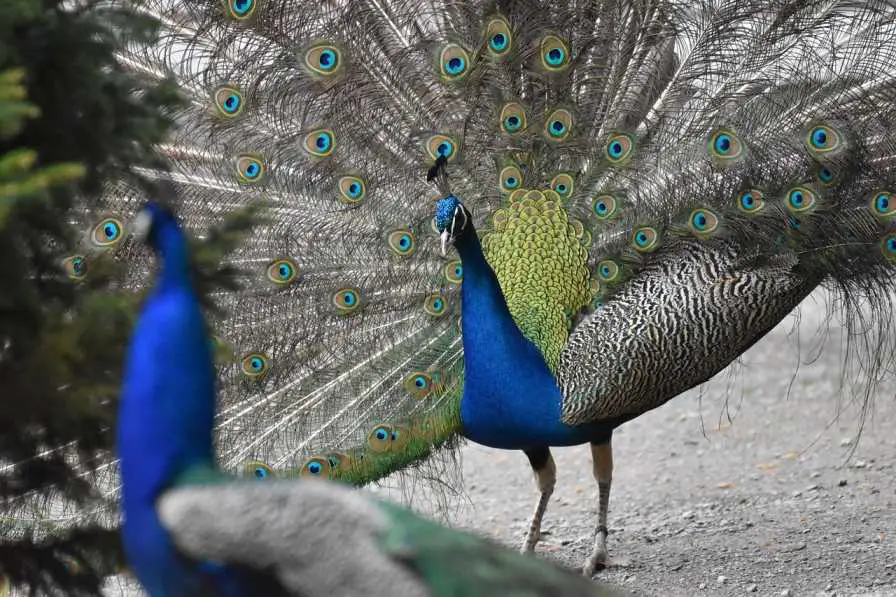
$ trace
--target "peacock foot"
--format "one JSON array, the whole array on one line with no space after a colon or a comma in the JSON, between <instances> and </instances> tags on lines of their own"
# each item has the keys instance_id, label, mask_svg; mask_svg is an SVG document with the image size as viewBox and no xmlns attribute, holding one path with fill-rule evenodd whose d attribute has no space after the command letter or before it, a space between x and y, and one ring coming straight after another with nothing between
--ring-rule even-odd
<instances>
[{"instance_id":1,"label":"peacock foot","mask_svg":"<svg viewBox=\"0 0 896 597\"><path fill-rule=\"evenodd\" d=\"M611 568L628 568L631 564L629 559L615 557L611 558L607 552L603 550L594 553L587 559L582 568L582 574L589 578L593 576L596 571Z\"/></svg>"},{"instance_id":2,"label":"peacock foot","mask_svg":"<svg viewBox=\"0 0 896 597\"><path fill-rule=\"evenodd\" d=\"M538 542L541 538L541 534L540 530L536 530L530 529L520 549L520 553L525 554L533 553Z\"/></svg>"}]
</instances>

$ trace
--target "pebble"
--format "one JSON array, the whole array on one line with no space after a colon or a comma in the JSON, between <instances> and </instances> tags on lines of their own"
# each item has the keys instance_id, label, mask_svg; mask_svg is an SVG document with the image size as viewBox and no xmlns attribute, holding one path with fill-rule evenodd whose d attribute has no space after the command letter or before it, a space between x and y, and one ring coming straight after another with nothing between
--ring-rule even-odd
<instances>
[{"instance_id":1,"label":"pebble","mask_svg":"<svg viewBox=\"0 0 896 597\"><path fill-rule=\"evenodd\" d=\"M781 591L780 595L783 597L790 597L792 594L793 593L789 590L791 589L785 589Z\"/></svg>"},{"instance_id":2,"label":"pebble","mask_svg":"<svg viewBox=\"0 0 896 597\"><path fill-rule=\"evenodd\" d=\"M718 584L725 584L726 580L727 582L727 577L723 575L719 575L717 579Z\"/></svg>"},{"instance_id":3,"label":"pebble","mask_svg":"<svg viewBox=\"0 0 896 597\"><path fill-rule=\"evenodd\" d=\"M847 486L848 482L846 481L848 480L842 479L838 482L838 486L841 487Z\"/></svg>"},{"instance_id":4,"label":"pebble","mask_svg":"<svg viewBox=\"0 0 896 597\"><path fill-rule=\"evenodd\" d=\"M701 583L698 585L698 589L702 590L706 588L706 584L705 583Z\"/></svg>"},{"instance_id":5,"label":"pebble","mask_svg":"<svg viewBox=\"0 0 896 597\"><path fill-rule=\"evenodd\" d=\"M747 592L753 593L758 591L758 585L754 584L751 584L746 587Z\"/></svg>"},{"instance_id":6,"label":"pebble","mask_svg":"<svg viewBox=\"0 0 896 597\"><path fill-rule=\"evenodd\" d=\"M692 511L687 511L683 513L682 513L681 517L685 520L693 520L696 516L694 512Z\"/></svg>"}]
</instances>

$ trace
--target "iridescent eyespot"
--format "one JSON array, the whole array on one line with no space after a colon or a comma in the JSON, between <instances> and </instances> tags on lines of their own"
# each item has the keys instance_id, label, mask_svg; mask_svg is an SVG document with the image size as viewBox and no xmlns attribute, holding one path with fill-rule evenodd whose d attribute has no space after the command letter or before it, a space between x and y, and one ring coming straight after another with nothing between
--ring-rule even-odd
<instances>
[{"instance_id":1,"label":"iridescent eyespot","mask_svg":"<svg viewBox=\"0 0 896 597\"><path fill-rule=\"evenodd\" d=\"M567 43L558 36L551 34L542 38L540 45L540 54L543 67L550 72L560 72L565 70L569 67L570 61L570 51Z\"/></svg>"},{"instance_id":2,"label":"iridescent eyespot","mask_svg":"<svg viewBox=\"0 0 896 597\"><path fill-rule=\"evenodd\" d=\"M237 175L242 182L254 184L260 182L264 177L266 170L265 165L260 156L245 154L239 156L236 161Z\"/></svg>"},{"instance_id":3,"label":"iridescent eyespot","mask_svg":"<svg viewBox=\"0 0 896 597\"><path fill-rule=\"evenodd\" d=\"M394 254L404 257L413 255L416 249L416 240L414 234L410 231L406 229L398 229L389 233L387 239L387 244Z\"/></svg>"},{"instance_id":4,"label":"iridescent eyespot","mask_svg":"<svg viewBox=\"0 0 896 597\"><path fill-rule=\"evenodd\" d=\"M805 137L804 143L809 152L815 154L826 154L836 150L842 146L842 139L839 133L831 127L826 125L818 125L810 127Z\"/></svg>"},{"instance_id":5,"label":"iridescent eyespot","mask_svg":"<svg viewBox=\"0 0 896 597\"><path fill-rule=\"evenodd\" d=\"M837 172L833 169L823 165L818 167L816 174L818 182L824 187L832 187L837 181Z\"/></svg>"},{"instance_id":6,"label":"iridescent eyespot","mask_svg":"<svg viewBox=\"0 0 896 597\"><path fill-rule=\"evenodd\" d=\"M257 7L257 4L255 0L224 0L227 15L231 18L239 21L246 20L252 17Z\"/></svg>"},{"instance_id":7,"label":"iridescent eyespot","mask_svg":"<svg viewBox=\"0 0 896 597\"><path fill-rule=\"evenodd\" d=\"M341 71L342 61L342 55L340 49L330 43L321 43L311 47L305 52L304 59L305 66L310 70L313 75L324 78L330 78Z\"/></svg>"},{"instance_id":8,"label":"iridescent eyespot","mask_svg":"<svg viewBox=\"0 0 896 597\"><path fill-rule=\"evenodd\" d=\"M527 127L527 118L525 108L520 104L515 101L504 104L499 114L499 120L501 129L505 134L513 135L524 131Z\"/></svg>"},{"instance_id":9,"label":"iridescent eyespot","mask_svg":"<svg viewBox=\"0 0 896 597\"><path fill-rule=\"evenodd\" d=\"M639 252L650 252L654 250L658 247L659 235L655 228L648 226L643 226L635 229L632 233L632 246Z\"/></svg>"},{"instance_id":10,"label":"iridescent eyespot","mask_svg":"<svg viewBox=\"0 0 896 597\"><path fill-rule=\"evenodd\" d=\"M303 145L306 151L313 156L322 158L330 156L334 151L336 142L334 134L331 129L318 129L309 133L305 136Z\"/></svg>"},{"instance_id":11,"label":"iridescent eyespot","mask_svg":"<svg viewBox=\"0 0 896 597\"><path fill-rule=\"evenodd\" d=\"M618 201L613 195L607 194L602 194L594 198L592 202L592 210L597 217L602 220L607 220L612 218L618 214Z\"/></svg>"},{"instance_id":12,"label":"iridescent eyespot","mask_svg":"<svg viewBox=\"0 0 896 597\"><path fill-rule=\"evenodd\" d=\"M341 176L338 182L338 188L341 200L346 203L351 204L357 204L363 201L366 196L366 181L362 178L351 175Z\"/></svg>"},{"instance_id":13,"label":"iridescent eyespot","mask_svg":"<svg viewBox=\"0 0 896 597\"><path fill-rule=\"evenodd\" d=\"M571 112L565 109L556 109L550 113L546 119L544 127L544 134L547 140L554 142L558 142L563 141L568 138L571 132L573 124L573 118Z\"/></svg>"},{"instance_id":14,"label":"iridescent eyespot","mask_svg":"<svg viewBox=\"0 0 896 597\"><path fill-rule=\"evenodd\" d=\"M463 48L456 44L451 43L444 46L440 53L438 59L438 68L442 79L449 82L459 81L466 77L469 73L470 65L471 67L469 53Z\"/></svg>"},{"instance_id":15,"label":"iridescent eyespot","mask_svg":"<svg viewBox=\"0 0 896 597\"><path fill-rule=\"evenodd\" d=\"M440 317L446 313L447 302L444 296L440 293L434 293L427 296L424 300L424 310L430 315L434 317Z\"/></svg>"},{"instance_id":16,"label":"iridescent eyespot","mask_svg":"<svg viewBox=\"0 0 896 597\"><path fill-rule=\"evenodd\" d=\"M461 284L463 277L463 268L461 260L453 260L446 264L443 269L444 275L447 281L452 284Z\"/></svg>"},{"instance_id":17,"label":"iridescent eyespot","mask_svg":"<svg viewBox=\"0 0 896 597\"><path fill-rule=\"evenodd\" d=\"M301 466L299 473L300 477L311 478L329 478L332 470L332 463L328 457L315 455L307 458Z\"/></svg>"},{"instance_id":18,"label":"iridescent eyespot","mask_svg":"<svg viewBox=\"0 0 896 597\"><path fill-rule=\"evenodd\" d=\"M260 461L248 461L243 466L243 476L252 478L258 480L266 480L274 477L275 473L271 467L265 463Z\"/></svg>"},{"instance_id":19,"label":"iridescent eyespot","mask_svg":"<svg viewBox=\"0 0 896 597\"><path fill-rule=\"evenodd\" d=\"M243 96L240 90L233 86L223 86L214 91L213 98L218 114L226 118L232 118L237 116L242 112L244 104Z\"/></svg>"},{"instance_id":20,"label":"iridescent eyespot","mask_svg":"<svg viewBox=\"0 0 896 597\"><path fill-rule=\"evenodd\" d=\"M120 241L123 236L124 231L122 223L116 218L109 217L104 219L97 224L94 228L91 236L94 244L98 246L105 247L113 246Z\"/></svg>"},{"instance_id":21,"label":"iridescent eyespot","mask_svg":"<svg viewBox=\"0 0 896 597\"><path fill-rule=\"evenodd\" d=\"M271 263L267 268L267 278L278 285L287 285L294 281L298 273L298 269L292 261L288 259L280 259Z\"/></svg>"},{"instance_id":22,"label":"iridescent eyespot","mask_svg":"<svg viewBox=\"0 0 896 597\"><path fill-rule=\"evenodd\" d=\"M431 376L425 372L421 371L414 371L407 376L403 383L404 389L414 398L419 400L427 397L432 392L433 382Z\"/></svg>"},{"instance_id":23,"label":"iridescent eyespot","mask_svg":"<svg viewBox=\"0 0 896 597\"><path fill-rule=\"evenodd\" d=\"M729 162L738 158L743 154L743 146L735 133L728 129L720 129L710 135L707 145L707 149L712 157L725 162Z\"/></svg>"},{"instance_id":24,"label":"iridescent eyespot","mask_svg":"<svg viewBox=\"0 0 896 597\"><path fill-rule=\"evenodd\" d=\"M356 288L343 288L336 291L331 299L339 315L347 315L355 312L359 307L361 303L361 297L360 290Z\"/></svg>"},{"instance_id":25,"label":"iridescent eyespot","mask_svg":"<svg viewBox=\"0 0 896 597\"><path fill-rule=\"evenodd\" d=\"M243 358L241 365L242 373L247 377L251 379L258 379L265 375L268 372L269 366L267 357L261 353L251 353Z\"/></svg>"},{"instance_id":26,"label":"iridescent eyespot","mask_svg":"<svg viewBox=\"0 0 896 597\"><path fill-rule=\"evenodd\" d=\"M804 213L815 207L817 200L815 193L807 187L799 186L788 191L786 198L786 208L792 213Z\"/></svg>"},{"instance_id":27,"label":"iridescent eyespot","mask_svg":"<svg viewBox=\"0 0 896 597\"><path fill-rule=\"evenodd\" d=\"M718 218L711 210L703 208L699 208L692 211L689 218L688 223L689 228L698 236L707 236L715 232L718 228L720 223Z\"/></svg>"},{"instance_id":28,"label":"iridescent eyespot","mask_svg":"<svg viewBox=\"0 0 896 597\"><path fill-rule=\"evenodd\" d=\"M892 194L888 191L880 191L870 196L869 205L872 213L879 218L889 220L896 214L896 201L893 200Z\"/></svg>"},{"instance_id":29,"label":"iridescent eyespot","mask_svg":"<svg viewBox=\"0 0 896 597\"><path fill-rule=\"evenodd\" d=\"M555 175L551 182L551 189L563 198L569 197L574 192L574 179L570 174L564 173Z\"/></svg>"},{"instance_id":30,"label":"iridescent eyespot","mask_svg":"<svg viewBox=\"0 0 896 597\"><path fill-rule=\"evenodd\" d=\"M374 427L368 434L368 445L373 452L385 452L392 449L394 428L390 425L381 424Z\"/></svg>"},{"instance_id":31,"label":"iridescent eyespot","mask_svg":"<svg viewBox=\"0 0 896 597\"><path fill-rule=\"evenodd\" d=\"M889 260L896 261L896 233L890 233L883 238L880 244L883 255Z\"/></svg>"},{"instance_id":32,"label":"iridescent eyespot","mask_svg":"<svg viewBox=\"0 0 896 597\"><path fill-rule=\"evenodd\" d=\"M512 46L512 35L509 23L504 17L496 16L490 19L485 29L485 36L488 41L487 43L488 53L494 57L501 57L507 54Z\"/></svg>"},{"instance_id":33,"label":"iridescent eyespot","mask_svg":"<svg viewBox=\"0 0 896 597\"><path fill-rule=\"evenodd\" d=\"M614 261L610 259L600 261L597 265L597 272L601 281L606 283L615 281L618 277L620 273L619 265Z\"/></svg>"},{"instance_id":34,"label":"iridescent eyespot","mask_svg":"<svg viewBox=\"0 0 896 597\"><path fill-rule=\"evenodd\" d=\"M67 258L63 262L63 267L65 270L67 275L71 280L76 281L82 280L86 277L88 269L86 258L82 255L74 255Z\"/></svg>"},{"instance_id":35,"label":"iridescent eyespot","mask_svg":"<svg viewBox=\"0 0 896 597\"><path fill-rule=\"evenodd\" d=\"M425 144L425 149L431 160L436 161L440 156L444 156L449 162L453 161L457 154L457 145L455 140L450 136L442 134L436 134L429 137Z\"/></svg>"},{"instance_id":36,"label":"iridescent eyespot","mask_svg":"<svg viewBox=\"0 0 896 597\"><path fill-rule=\"evenodd\" d=\"M630 135L619 133L611 135L607 140L604 149L605 156L611 163L616 164L623 162L631 156L634 148L634 140Z\"/></svg>"},{"instance_id":37,"label":"iridescent eyespot","mask_svg":"<svg viewBox=\"0 0 896 597\"><path fill-rule=\"evenodd\" d=\"M751 214L759 212L765 205L764 197L762 192L756 189L747 189L749 190L742 191L738 197L737 204L738 209L746 213L750 213Z\"/></svg>"},{"instance_id":38,"label":"iridescent eyespot","mask_svg":"<svg viewBox=\"0 0 896 597\"><path fill-rule=\"evenodd\" d=\"M522 184L522 174L519 168L515 166L506 166L499 172L499 187L501 192L506 193L510 193L520 188Z\"/></svg>"}]
</instances>

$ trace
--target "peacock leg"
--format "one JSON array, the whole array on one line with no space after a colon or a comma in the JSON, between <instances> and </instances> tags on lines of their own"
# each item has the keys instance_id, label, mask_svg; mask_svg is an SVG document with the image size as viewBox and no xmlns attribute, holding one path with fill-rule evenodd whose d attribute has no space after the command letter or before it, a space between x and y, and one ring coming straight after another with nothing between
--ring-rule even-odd
<instances>
[{"instance_id":1,"label":"peacock leg","mask_svg":"<svg viewBox=\"0 0 896 597\"><path fill-rule=\"evenodd\" d=\"M608 531L607 527L608 509L613 467L611 437L604 442L590 444L593 462L593 475L598 485L599 497L598 517L594 547L590 556L586 561L583 567L583 574L589 577L593 575L598 566L604 567L613 566L624 566L625 562L618 560L611 560L608 555L607 546Z\"/></svg>"},{"instance_id":2,"label":"peacock leg","mask_svg":"<svg viewBox=\"0 0 896 597\"><path fill-rule=\"evenodd\" d=\"M521 553L528 553L533 551L541 535L540 531L542 519L556 482L556 467L549 448L545 447L524 451L529 460L534 473L536 484L540 494L533 513L526 538L521 549Z\"/></svg>"}]
</instances>

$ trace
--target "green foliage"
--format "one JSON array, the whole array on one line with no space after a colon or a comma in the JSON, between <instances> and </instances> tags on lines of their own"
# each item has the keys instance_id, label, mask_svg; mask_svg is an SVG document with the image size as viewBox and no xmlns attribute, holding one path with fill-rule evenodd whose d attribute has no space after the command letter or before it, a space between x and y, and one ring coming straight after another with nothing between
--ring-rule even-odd
<instances>
[{"instance_id":1,"label":"green foliage","mask_svg":"<svg viewBox=\"0 0 896 597\"><path fill-rule=\"evenodd\" d=\"M63 516L108 508L96 484L95 468L112 458L113 427L123 355L138 297L118 289L119 268L111 253L90 255L88 275L78 282L67 276L64 259L76 253L85 231L71 224L70 212L75 204L97 213L101 208L99 198L107 182L120 179L142 188L134 167L161 167L151 147L164 139L169 123L165 108L178 102L170 81L139 80L114 62L114 50L125 40L136 42L150 40L156 26L151 20L114 7L48 0L14 0L0 4L0 251L0 427L0 498L4 515L0 520L0 573L37 594L98 594L100 578L116 564L119 542L114 524L62 524ZM28 524L36 510L53 514L58 523Z\"/></svg>"}]
</instances>

